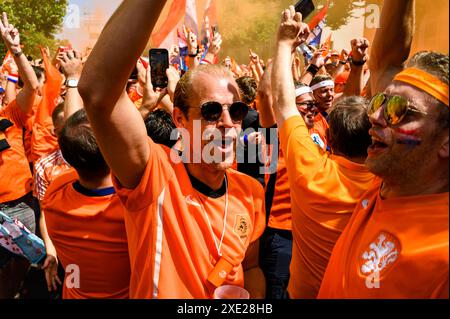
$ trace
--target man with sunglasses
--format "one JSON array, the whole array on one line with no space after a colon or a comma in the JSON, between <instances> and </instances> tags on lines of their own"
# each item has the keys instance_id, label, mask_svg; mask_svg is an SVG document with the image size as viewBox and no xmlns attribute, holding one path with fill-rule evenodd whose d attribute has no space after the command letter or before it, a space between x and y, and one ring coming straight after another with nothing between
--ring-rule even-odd
<instances>
[{"instance_id":1,"label":"man with sunglasses","mask_svg":"<svg viewBox=\"0 0 450 319\"><path fill-rule=\"evenodd\" d=\"M366 164L370 171L380 178L360 200L347 227L337 243L330 260L319 294L319 298L411 298L416 299L449 298L449 192L449 56L433 52L419 52L412 57L405 69L396 74L383 93L375 95L370 103L369 116L372 127L370 131L372 142ZM397 27L403 34L406 25L414 25L414 1L386 1L383 10L380 30L386 29L393 30ZM384 33L377 32L374 48L392 50L392 46L385 44ZM410 22L392 21L392 15L403 18Z\"/></svg>"},{"instance_id":2,"label":"man with sunglasses","mask_svg":"<svg viewBox=\"0 0 450 319\"><path fill-rule=\"evenodd\" d=\"M148 137L141 117L123 90L136 60L147 44L151 32L166 2L153 0L137 0L123 2L106 26L86 64L79 86L97 141L113 173L115 186L126 210L125 216L131 264L130 298L175 299L212 298L215 288L226 284L245 287L253 298L264 298L264 277L258 266L258 239L265 227L264 198L262 186L253 178L229 169L234 162L234 148L242 121L249 109L240 100L238 86L229 71L218 65L201 65L186 73L178 83L174 96L173 120L182 136L183 156L167 148L157 145Z\"/></svg>"},{"instance_id":3,"label":"man with sunglasses","mask_svg":"<svg viewBox=\"0 0 450 319\"><path fill-rule=\"evenodd\" d=\"M302 23L300 14L291 6L288 10L284 11L281 24L278 31L277 46L273 69L272 80L274 111L279 129L281 147L285 158L291 193L293 246L291 268L291 275L288 289L289 297L294 299L305 298L316 298L330 256L335 243L344 229L360 197L373 183L374 177L364 165L370 140L368 133L369 125L365 99L358 97L342 98L329 115L329 130L328 139L331 149L331 154L323 151L311 140L306 124L296 107L294 82L289 71L291 64L291 54L300 43L306 39L309 33L307 25Z\"/></svg>"}]
</instances>

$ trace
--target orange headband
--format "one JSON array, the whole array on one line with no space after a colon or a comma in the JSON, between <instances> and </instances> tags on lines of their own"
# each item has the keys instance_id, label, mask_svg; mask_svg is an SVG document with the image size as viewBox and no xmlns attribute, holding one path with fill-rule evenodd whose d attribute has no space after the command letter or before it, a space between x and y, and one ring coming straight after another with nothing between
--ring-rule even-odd
<instances>
[{"instance_id":1,"label":"orange headband","mask_svg":"<svg viewBox=\"0 0 450 319\"><path fill-rule=\"evenodd\" d=\"M414 86L424 91L437 99L449 107L449 86L441 81L437 78L430 74L424 71L420 70L416 68L408 68L403 71L397 75L394 79L396 81L400 81Z\"/></svg>"}]
</instances>

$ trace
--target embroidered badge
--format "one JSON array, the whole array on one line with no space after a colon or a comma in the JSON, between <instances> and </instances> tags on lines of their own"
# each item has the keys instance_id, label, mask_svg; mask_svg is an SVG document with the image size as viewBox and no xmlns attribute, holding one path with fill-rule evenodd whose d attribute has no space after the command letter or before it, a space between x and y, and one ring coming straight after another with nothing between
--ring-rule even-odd
<instances>
[{"instance_id":1,"label":"embroidered badge","mask_svg":"<svg viewBox=\"0 0 450 319\"><path fill-rule=\"evenodd\" d=\"M236 215L235 220L234 233L238 235L242 243L245 243L248 237L250 230L250 223L249 216L247 215Z\"/></svg>"},{"instance_id":2,"label":"embroidered badge","mask_svg":"<svg viewBox=\"0 0 450 319\"><path fill-rule=\"evenodd\" d=\"M382 273L384 272L394 264L398 257L400 252L400 243L394 236L382 231L378 236L369 246L369 249L362 254L360 260L360 272L368 278L374 285L367 288L379 288L379 282L380 282Z\"/></svg>"}]
</instances>

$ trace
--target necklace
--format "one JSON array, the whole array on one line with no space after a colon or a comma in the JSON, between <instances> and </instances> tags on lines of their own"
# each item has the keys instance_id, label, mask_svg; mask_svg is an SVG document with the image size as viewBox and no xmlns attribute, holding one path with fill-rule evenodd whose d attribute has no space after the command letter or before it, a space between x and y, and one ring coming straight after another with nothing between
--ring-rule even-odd
<instances>
[{"instance_id":1,"label":"necklace","mask_svg":"<svg viewBox=\"0 0 450 319\"><path fill-rule=\"evenodd\" d=\"M222 247L224 236L226 232L226 225L228 210L228 181L226 175L225 176L225 191L226 189L225 198L225 209L223 223L223 228L220 241L219 243L218 240L215 235L209 218L204 208L204 205L202 201L202 208L207 220L210 232L214 240L215 246L217 250L219 256L222 257L221 249Z\"/></svg>"}]
</instances>

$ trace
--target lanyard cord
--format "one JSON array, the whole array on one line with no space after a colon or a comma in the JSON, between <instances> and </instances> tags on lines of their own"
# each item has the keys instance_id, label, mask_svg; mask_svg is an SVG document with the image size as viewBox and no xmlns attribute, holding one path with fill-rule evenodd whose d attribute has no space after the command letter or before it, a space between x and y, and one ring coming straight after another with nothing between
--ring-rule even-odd
<instances>
[{"instance_id":1,"label":"lanyard cord","mask_svg":"<svg viewBox=\"0 0 450 319\"><path fill-rule=\"evenodd\" d=\"M223 223L223 228L221 238L219 244L215 235L209 218L204 208L204 205L202 205L203 210L209 225L210 231L214 240L215 245L219 256L221 257L222 256L221 249L223 242L224 236L226 232L226 224L228 212L228 181L226 175L225 176L225 185L226 191L225 198L225 209Z\"/></svg>"}]
</instances>

